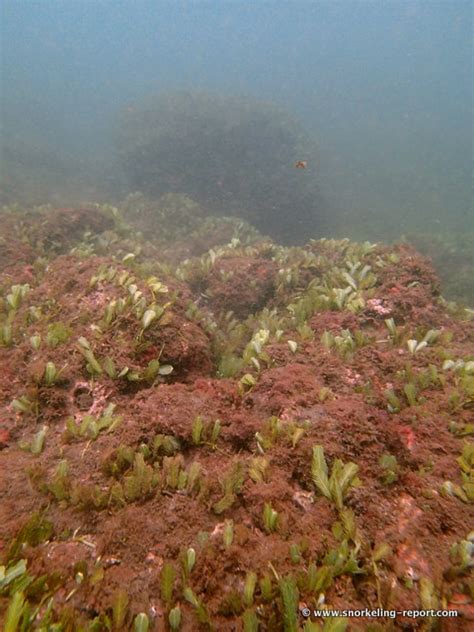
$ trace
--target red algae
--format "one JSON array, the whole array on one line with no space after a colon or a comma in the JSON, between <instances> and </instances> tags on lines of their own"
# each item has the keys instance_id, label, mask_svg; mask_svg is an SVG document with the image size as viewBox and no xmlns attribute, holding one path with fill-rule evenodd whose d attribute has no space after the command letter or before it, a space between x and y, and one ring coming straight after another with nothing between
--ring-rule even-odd
<instances>
[{"instance_id":1,"label":"red algae","mask_svg":"<svg viewBox=\"0 0 474 632\"><path fill-rule=\"evenodd\" d=\"M32 214L26 234L13 215L8 217L15 246L1 250L2 342L0 349L0 560L7 571L24 559L26 569L0 591L0 621L18 593L38 612L30 630L46 616L66 630L132 629L138 613L145 613L151 630L168 630L171 610L181 609L181 630L242 630L251 616L264 631L309 630L300 611L294 612L297 627L290 627L288 608L305 608L411 610L456 610L456 618L435 619L428 616L341 617L340 630L464 630L472 623L473 478L472 433L474 325L467 312L448 310L430 263L409 247L320 240L301 248L284 248L267 241L234 239L180 265L155 240L121 233L112 214L98 208L45 211L38 219ZM324 495L315 473L314 446L322 446L331 491ZM123 590L127 596L120 622L117 613ZM99 236L109 235L108 251L103 246ZM191 253L197 247L191 240L183 250Z\"/></svg>"}]
</instances>

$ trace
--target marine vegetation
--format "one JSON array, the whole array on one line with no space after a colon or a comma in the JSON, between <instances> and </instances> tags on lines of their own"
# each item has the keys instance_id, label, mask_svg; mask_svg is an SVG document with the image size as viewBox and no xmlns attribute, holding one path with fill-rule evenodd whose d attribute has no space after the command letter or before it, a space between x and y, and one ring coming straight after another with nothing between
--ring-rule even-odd
<instances>
[{"instance_id":1,"label":"marine vegetation","mask_svg":"<svg viewBox=\"0 0 474 632\"><path fill-rule=\"evenodd\" d=\"M0 626L8 632L36 630L62 632L233 630L270 632L438 630L467 630L473 618L474 384L474 322L472 310L445 300L431 264L410 246L315 238L300 246L284 246L262 235L242 218L209 216L201 198L191 199L191 190L154 199L135 193L118 206L94 205L78 208L3 208L0 264ZM439 609L456 611L457 617L332 617L331 609ZM307 609L326 611L328 616L305 616ZM249 108L250 121L260 111Z\"/></svg>"}]
</instances>

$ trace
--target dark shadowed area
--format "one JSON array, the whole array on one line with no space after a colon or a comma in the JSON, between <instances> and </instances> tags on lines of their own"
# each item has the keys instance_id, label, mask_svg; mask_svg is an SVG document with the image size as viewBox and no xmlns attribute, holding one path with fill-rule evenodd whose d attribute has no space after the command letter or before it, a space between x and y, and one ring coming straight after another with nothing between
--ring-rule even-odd
<instances>
[{"instance_id":1,"label":"dark shadowed area","mask_svg":"<svg viewBox=\"0 0 474 632\"><path fill-rule=\"evenodd\" d=\"M20 1L2 2L2 125L5 135L2 165L4 202L21 195L39 203L51 198L92 200L117 193L118 163L114 144L117 118L130 110L143 108L149 98L171 90L211 91L218 100L235 97L267 102L285 112L318 147L317 158L310 161L301 188L318 186L334 229L346 234L367 231L382 239L413 230L472 230L472 8L470 2L206 2ZM206 146L194 149L211 172L220 149L209 140ZM260 169L274 165L273 144L259 144ZM288 199L295 195L292 168L299 155L287 159ZM233 187L224 201L233 209L240 206ZM236 158L244 172L248 162L236 144ZM224 142L216 119L215 137ZM273 189L272 178L260 195ZM227 177L238 177L234 165ZM229 152L236 139L228 138ZM43 157L31 165L32 156Z\"/></svg>"}]
</instances>

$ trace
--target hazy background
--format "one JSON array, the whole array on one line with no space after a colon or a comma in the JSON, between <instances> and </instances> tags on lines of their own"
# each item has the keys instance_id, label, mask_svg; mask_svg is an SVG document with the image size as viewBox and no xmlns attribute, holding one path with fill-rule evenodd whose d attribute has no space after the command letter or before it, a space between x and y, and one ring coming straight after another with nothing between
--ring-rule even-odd
<instances>
[{"instance_id":1,"label":"hazy background","mask_svg":"<svg viewBox=\"0 0 474 632\"><path fill-rule=\"evenodd\" d=\"M65 166L72 158L75 172L84 175L83 186L70 184L71 197L99 198L102 182L95 182L91 174L100 174L103 164L114 162L110 154L110 129L118 111L139 102L146 95L170 88L209 89L232 95L248 95L278 103L300 119L319 144L318 181L335 231L358 237L392 237L409 230L473 230L473 98L472 3L464 0L351 2L257 1L215 2L66 0L58 1L6 0L2 1L1 118L3 135L33 144L39 149L30 159L57 168L57 198L70 174Z\"/></svg>"}]
</instances>

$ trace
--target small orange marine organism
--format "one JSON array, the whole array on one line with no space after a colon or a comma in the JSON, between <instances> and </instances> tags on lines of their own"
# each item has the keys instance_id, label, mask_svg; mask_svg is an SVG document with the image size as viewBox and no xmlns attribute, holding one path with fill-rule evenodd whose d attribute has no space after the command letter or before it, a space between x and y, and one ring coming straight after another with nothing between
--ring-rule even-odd
<instances>
[{"instance_id":1,"label":"small orange marine organism","mask_svg":"<svg viewBox=\"0 0 474 632\"><path fill-rule=\"evenodd\" d=\"M295 164L295 168L300 169L305 169L307 166L307 161L305 160L298 160Z\"/></svg>"}]
</instances>

